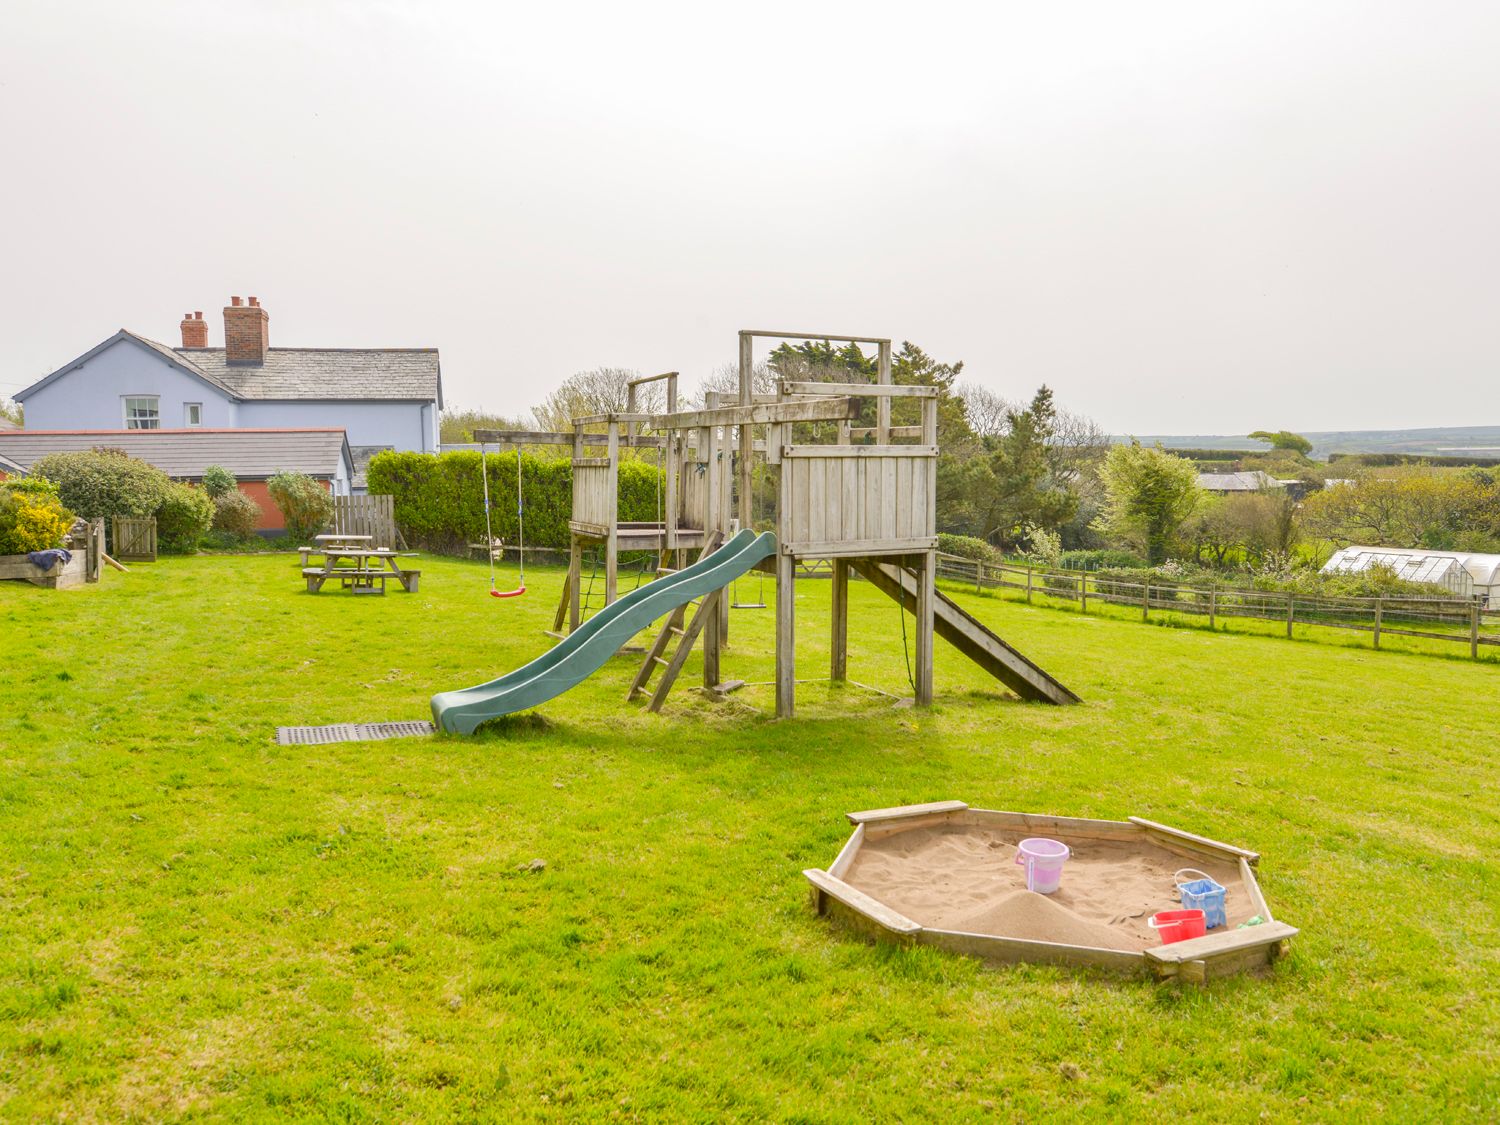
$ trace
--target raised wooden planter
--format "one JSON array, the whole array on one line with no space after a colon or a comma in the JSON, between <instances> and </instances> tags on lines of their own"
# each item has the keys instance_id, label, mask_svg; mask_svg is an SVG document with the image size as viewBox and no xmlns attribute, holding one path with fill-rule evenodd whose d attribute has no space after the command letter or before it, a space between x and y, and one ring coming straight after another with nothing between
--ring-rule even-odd
<instances>
[{"instance_id":1,"label":"raised wooden planter","mask_svg":"<svg viewBox=\"0 0 1500 1125\"><path fill-rule=\"evenodd\" d=\"M75 550L69 562L56 564L48 570L42 570L33 565L24 554L0 556L0 580L25 580L42 587L53 589L65 589L84 585L88 578L88 558L85 550Z\"/></svg>"},{"instance_id":2,"label":"raised wooden planter","mask_svg":"<svg viewBox=\"0 0 1500 1125\"><path fill-rule=\"evenodd\" d=\"M1002 962L1024 961L1106 969L1198 983L1239 972L1264 969L1281 956L1298 929L1275 920L1254 876L1259 854L1136 817L1121 821L1061 817L971 808L959 800L847 814L856 829L828 869L806 869L814 909L879 940L931 946ZM843 880L865 843L905 831L939 826L974 826L1021 837L1040 835L1062 840L1150 843L1189 860L1208 858L1238 866L1243 891L1266 922L1136 952L1003 937L925 927Z\"/></svg>"}]
</instances>

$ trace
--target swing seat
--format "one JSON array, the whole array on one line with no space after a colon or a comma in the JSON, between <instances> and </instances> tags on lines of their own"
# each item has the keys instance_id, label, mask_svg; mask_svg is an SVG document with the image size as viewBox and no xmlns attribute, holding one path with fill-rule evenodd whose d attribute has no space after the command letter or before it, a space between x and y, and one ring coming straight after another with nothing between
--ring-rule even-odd
<instances>
[{"instance_id":1,"label":"swing seat","mask_svg":"<svg viewBox=\"0 0 1500 1125\"><path fill-rule=\"evenodd\" d=\"M512 590L506 591L501 591L493 589L489 592L491 597L498 598L509 598L519 596L526 593L526 587L522 585Z\"/></svg>"}]
</instances>

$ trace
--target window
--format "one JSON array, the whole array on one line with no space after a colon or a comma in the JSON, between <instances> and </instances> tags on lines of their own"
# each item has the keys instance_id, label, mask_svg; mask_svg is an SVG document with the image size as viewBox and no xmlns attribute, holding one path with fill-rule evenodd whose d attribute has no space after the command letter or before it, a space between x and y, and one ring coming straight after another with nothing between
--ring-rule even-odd
<instances>
[{"instance_id":1,"label":"window","mask_svg":"<svg viewBox=\"0 0 1500 1125\"><path fill-rule=\"evenodd\" d=\"M133 396L124 398L125 429L160 429L159 400L157 396Z\"/></svg>"},{"instance_id":2,"label":"window","mask_svg":"<svg viewBox=\"0 0 1500 1125\"><path fill-rule=\"evenodd\" d=\"M188 427L199 427L202 423L202 403L185 403L185 425Z\"/></svg>"}]
</instances>

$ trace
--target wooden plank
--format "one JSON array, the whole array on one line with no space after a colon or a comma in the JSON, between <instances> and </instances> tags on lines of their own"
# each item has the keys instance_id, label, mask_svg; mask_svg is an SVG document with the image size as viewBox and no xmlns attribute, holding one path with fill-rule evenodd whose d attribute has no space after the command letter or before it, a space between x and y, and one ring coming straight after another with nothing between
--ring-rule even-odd
<instances>
[{"instance_id":1,"label":"wooden plank","mask_svg":"<svg viewBox=\"0 0 1500 1125\"><path fill-rule=\"evenodd\" d=\"M839 397L782 402L747 406L720 407L685 413L652 415L647 421L653 430L677 430L704 427L721 427L804 421L833 421L858 417L860 403L855 399Z\"/></svg>"},{"instance_id":2,"label":"wooden plank","mask_svg":"<svg viewBox=\"0 0 1500 1125\"><path fill-rule=\"evenodd\" d=\"M1282 922L1268 922L1261 925L1232 929L1182 941L1148 948L1144 953L1148 961L1170 964L1208 959L1223 954L1275 944L1296 936L1299 930Z\"/></svg>"},{"instance_id":3,"label":"wooden plank","mask_svg":"<svg viewBox=\"0 0 1500 1125\"><path fill-rule=\"evenodd\" d=\"M845 559L834 560L831 587L830 678L834 682L843 682L847 675L848 593L849 567Z\"/></svg>"},{"instance_id":4,"label":"wooden plank","mask_svg":"<svg viewBox=\"0 0 1500 1125\"><path fill-rule=\"evenodd\" d=\"M883 928L898 934L914 934L923 929L920 925L856 888L823 870L817 869L806 869L802 873L820 892L854 909Z\"/></svg>"},{"instance_id":5,"label":"wooden plank","mask_svg":"<svg viewBox=\"0 0 1500 1125\"><path fill-rule=\"evenodd\" d=\"M945 828L951 825L962 813L937 813L905 820L873 822L866 825L866 841L873 842L910 831L927 828Z\"/></svg>"},{"instance_id":6,"label":"wooden plank","mask_svg":"<svg viewBox=\"0 0 1500 1125\"><path fill-rule=\"evenodd\" d=\"M821 541L827 538L827 507L829 500L826 490L826 481L825 466L821 463L813 463L803 468L802 473L806 476L808 483L807 513L808 517L806 538Z\"/></svg>"},{"instance_id":7,"label":"wooden plank","mask_svg":"<svg viewBox=\"0 0 1500 1125\"><path fill-rule=\"evenodd\" d=\"M906 426L891 426L888 431L888 438L921 438L923 434L923 427L919 425L910 425ZM877 431L877 427L850 427L848 434L850 438L858 440L873 436Z\"/></svg>"},{"instance_id":8,"label":"wooden plank","mask_svg":"<svg viewBox=\"0 0 1500 1125\"><path fill-rule=\"evenodd\" d=\"M932 704L934 688L934 626L936 558L930 551L918 576L918 594L916 606L915 683L914 690L916 706L928 706Z\"/></svg>"},{"instance_id":9,"label":"wooden plank","mask_svg":"<svg viewBox=\"0 0 1500 1125\"><path fill-rule=\"evenodd\" d=\"M828 869L828 873L834 877L842 880L856 857L864 839L865 830L863 825L857 825L834 861Z\"/></svg>"},{"instance_id":10,"label":"wooden plank","mask_svg":"<svg viewBox=\"0 0 1500 1125\"><path fill-rule=\"evenodd\" d=\"M830 341L881 344L889 345L892 341L888 338L840 335L824 333L793 333L762 330L740 330L739 335L742 339L746 337L754 337L780 339L795 339L807 341Z\"/></svg>"},{"instance_id":11,"label":"wooden plank","mask_svg":"<svg viewBox=\"0 0 1500 1125\"><path fill-rule=\"evenodd\" d=\"M880 539L864 539L851 541L791 539L781 544L783 552L795 554L799 557L811 559L831 559L841 557L901 556L918 555L934 548L937 541L936 536L921 536L902 539L894 536Z\"/></svg>"},{"instance_id":12,"label":"wooden plank","mask_svg":"<svg viewBox=\"0 0 1500 1125\"><path fill-rule=\"evenodd\" d=\"M795 556L779 552L776 557L776 614L775 669L776 711L777 718L790 718L795 711Z\"/></svg>"},{"instance_id":13,"label":"wooden plank","mask_svg":"<svg viewBox=\"0 0 1500 1125\"><path fill-rule=\"evenodd\" d=\"M916 445L786 445L781 448L782 459L791 458L893 458L903 460L910 459L937 458L939 447Z\"/></svg>"},{"instance_id":14,"label":"wooden plank","mask_svg":"<svg viewBox=\"0 0 1500 1125\"><path fill-rule=\"evenodd\" d=\"M971 808L962 819L964 822L989 828L1015 832L1023 836L1040 835L1128 841L1141 841L1146 835L1144 828L1126 821L1067 817L1021 812Z\"/></svg>"},{"instance_id":15,"label":"wooden plank","mask_svg":"<svg viewBox=\"0 0 1500 1125\"><path fill-rule=\"evenodd\" d=\"M941 801L852 812L846 814L847 820L853 824L860 825L875 822L909 819L939 813L961 812L970 809L966 802L956 800Z\"/></svg>"},{"instance_id":16,"label":"wooden plank","mask_svg":"<svg viewBox=\"0 0 1500 1125\"><path fill-rule=\"evenodd\" d=\"M1150 834L1163 836L1178 843L1194 845L1198 850L1230 857L1242 857L1252 866L1257 865L1260 857L1258 853L1170 827L1141 817L1131 816L1130 821L1147 829Z\"/></svg>"},{"instance_id":17,"label":"wooden plank","mask_svg":"<svg viewBox=\"0 0 1500 1125\"><path fill-rule=\"evenodd\" d=\"M863 512L863 500L859 490L859 462L855 460L847 460L840 463L841 513L840 536L841 540L854 540L861 537L860 525Z\"/></svg>"},{"instance_id":18,"label":"wooden plank","mask_svg":"<svg viewBox=\"0 0 1500 1125\"><path fill-rule=\"evenodd\" d=\"M784 395L833 395L935 398L940 390L936 386L918 384L890 385L855 383L784 381L780 384Z\"/></svg>"},{"instance_id":19,"label":"wooden plank","mask_svg":"<svg viewBox=\"0 0 1500 1125\"><path fill-rule=\"evenodd\" d=\"M1006 963L1029 962L1068 966L1089 967L1136 973L1144 971L1146 966L1143 956L1137 952L1018 939L937 929L922 928L916 936L918 942L948 951Z\"/></svg>"},{"instance_id":20,"label":"wooden plank","mask_svg":"<svg viewBox=\"0 0 1500 1125\"><path fill-rule=\"evenodd\" d=\"M1258 884L1254 869L1245 857L1239 857L1238 863L1242 884L1255 912L1270 922L1275 920Z\"/></svg>"}]
</instances>

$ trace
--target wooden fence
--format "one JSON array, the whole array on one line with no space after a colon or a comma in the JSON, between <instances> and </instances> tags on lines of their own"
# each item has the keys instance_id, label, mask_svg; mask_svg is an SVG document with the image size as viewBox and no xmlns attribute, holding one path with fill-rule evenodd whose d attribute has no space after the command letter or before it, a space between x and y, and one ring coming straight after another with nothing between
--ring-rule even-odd
<instances>
[{"instance_id":1,"label":"wooden fence","mask_svg":"<svg viewBox=\"0 0 1500 1125\"><path fill-rule=\"evenodd\" d=\"M1212 629L1219 618L1244 618L1281 623L1290 637L1296 625L1369 632L1377 649L1383 636L1403 636L1466 644L1476 660L1483 645L1500 645L1500 611L1486 609L1478 598L1396 597L1352 598L1162 582L1124 581L1092 573L1056 570L1005 563L986 563L940 553L939 577L980 590L997 590L1032 602L1040 597L1076 602L1084 613L1091 603L1138 608L1143 622L1154 612L1204 616Z\"/></svg>"},{"instance_id":2,"label":"wooden fence","mask_svg":"<svg viewBox=\"0 0 1500 1125\"><path fill-rule=\"evenodd\" d=\"M112 517L111 538L112 555L119 561L155 561L157 557L157 536L156 521L154 517L138 518Z\"/></svg>"},{"instance_id":3,"label":"wooden fence","mask_svg":"<svg viewBox=\"0 0 1500 1125\"><path fill-rule=\"evenodd\" d=\"M332 496L334 509L332 530L334 534L371 536L371 547L393 550L406 547L396 525L394 514L394 496L386 494Z\"/></svg>"}]
</instances>

